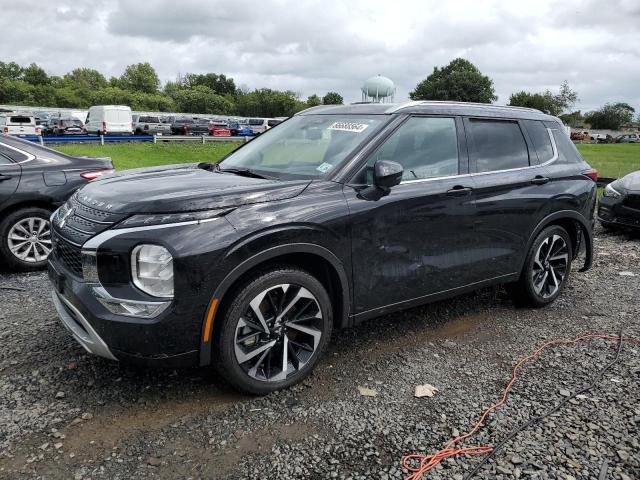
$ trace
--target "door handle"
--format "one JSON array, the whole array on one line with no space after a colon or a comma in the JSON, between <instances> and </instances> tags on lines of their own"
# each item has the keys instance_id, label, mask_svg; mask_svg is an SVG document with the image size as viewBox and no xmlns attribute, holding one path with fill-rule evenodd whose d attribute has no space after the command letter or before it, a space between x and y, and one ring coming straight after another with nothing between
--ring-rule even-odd
<instances>
[{"instance_id":1,"label":"door handle","mask_svg":"<svg viewBox=\"0 0 640 480\"><path fill-rule=\"evenodd\" d=\"M472 191L473 190L471 187L467 187L460 185L456 185L451 189L446 192L448 196L464 196L469 195Z\"/></svg>"},{"instance_id":2,"label":"door handle","mask_svg":"<svg viewBox=\"0 0 640 480\"><path fill-rule=\"evenodd\" d=\"M550 178L542 176L543 175L536 175L531 181L532 184L537 185L542 185L548 183L550 180Z\"/></svg>"},{"instance_id":3,"label":"door handle","mask_svg":"<svg viewBox=\"0 0 640 480\"><path fill-rule=\"evenodd\" d=\"M12 177L12 175L10 175L0 174L0 182L11 179Z\"/></svg>"}]
</instances>

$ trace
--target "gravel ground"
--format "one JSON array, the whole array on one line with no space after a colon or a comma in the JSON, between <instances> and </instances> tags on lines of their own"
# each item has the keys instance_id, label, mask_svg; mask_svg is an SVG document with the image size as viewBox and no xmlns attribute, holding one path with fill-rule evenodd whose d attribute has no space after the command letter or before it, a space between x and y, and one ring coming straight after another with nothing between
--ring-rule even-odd
<instances>
[{"instance_id":1,"label":"gravel ground","mask_svg":"<svg viewBox=\"0 0 640 480\"><path fill-rule=\"evenodd\" d=\"M45 274L0 274L0 287L20 287L24 291L0 290L0 478L304 478L381 479L405 477L400 461L404 453L434 453L452 437L469 429L485 407L498 399L515 361L544 339L575 336L591 330L616 335L622 325L626 335L640 337L640 239L636 236L598 232L596 265L589 273L573 273L566 291L554 305L541 310L516 309L501 289L492 289L377 319L335 335L328 356L303 385L259 399L236 394L209 370L152 370L123 366L85 354L56 320ZM554 415L516 436L474 478L603 479L640 479L640 346L625 344L619 360L594 389L568 403ZM516 426L541 413L590 381L596 372L615 357L616 342L594 341L552 348L523 370L506 406L490 417L485 426L466 445L494 445ZM446 460L424 478L461 480L481 458L460 456ZM439 391L431 398L413 398L416 384L432 383ZM358 385L377 391L373 398L359 395Z\"/></svg>"}]
</instances>

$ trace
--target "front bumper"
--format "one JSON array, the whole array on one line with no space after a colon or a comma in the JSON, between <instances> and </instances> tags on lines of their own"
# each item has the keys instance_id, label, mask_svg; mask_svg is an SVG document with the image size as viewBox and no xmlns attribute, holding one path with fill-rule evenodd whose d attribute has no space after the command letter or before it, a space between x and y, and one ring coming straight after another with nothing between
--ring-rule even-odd
<instances>
[{"instance_id":1,"label":"front bumper","mask_svg":"<svg viewBox=\"0 0 640 480\"><path fill-rule=\"evenodd\" d=\"M626 206L623 202L623 199L613 199L606 197L602 197L599 204L597 214L597 218L604 226L617 226L629 228L640 228L640 210Z\"/></svg>"}]
</instances>

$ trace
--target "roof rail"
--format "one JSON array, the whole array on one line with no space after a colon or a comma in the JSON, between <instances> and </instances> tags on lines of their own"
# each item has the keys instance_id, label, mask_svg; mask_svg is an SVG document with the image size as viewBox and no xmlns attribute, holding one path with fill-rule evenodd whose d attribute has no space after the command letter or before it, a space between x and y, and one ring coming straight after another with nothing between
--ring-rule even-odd
<instances>
[{"instance_id":1,"label":"roof rail","mask_svg":"<svg viewBox=\"0 0 640 480\"><path fill-rule=\"evenodd\" d=\"M459 105L466 106L479 106L485 108L511 110L516 109L518 110L542 113L541 111L533 108L516 106L509 106L497 105L474 102L461 102L449 101L427 100L423 100L419 101L412 101L394 105L392 107L385 111L385 113L394 113L402 109L409 107L421 105L429 105L433 104L438 105L448 105L455 106Z\"/></svg>"}]
</instances>

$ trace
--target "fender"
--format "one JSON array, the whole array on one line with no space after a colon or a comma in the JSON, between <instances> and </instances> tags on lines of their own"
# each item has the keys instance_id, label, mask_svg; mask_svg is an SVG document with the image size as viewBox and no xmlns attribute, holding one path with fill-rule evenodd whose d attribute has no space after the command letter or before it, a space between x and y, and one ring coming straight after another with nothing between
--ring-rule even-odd
<instances>
[{"instance_id":1,"label":"fender","mask_svg":"<svg viewBox=\"0 0 640 480\"><path fill-rule=\"evenodd\" d=\"M206 315L213 308L214 310L232 285L246 272L257 265L271 259L285 254L298 253L306 253L318 255L329 262L335 269L340 280L339 288L342 292L343 303L342 308L343 315L339 322L343 327L348 325L351 297L348 279L342 263L336 255L324 247L315 244L305 243L296 243L284 245L275 246L262 251L239 264L225 277L215 289L212 295L202 323L200 349L200 366L210 365L211 359L211 341L205 341L205 337L211 339L211 334L215 321L215 314L207 329Z\"/></svg>"},{"instance_id":2,"label":"fender","mask_svg":"<svg viewBox=\"0 0 640 480\"><path fill-rule=\"evenodd\" d=\"M585 272L591 268L593 260L593 233L591 223L582 215L576 211L566 210L562 210L553 213L547 216L540 221L531 234L524 252L528 252L535 239L539 232L554 221L560 219L569 219L577 221L583 234L585 245L585 261L583 267L578 271ZM520 266L520 272L524 265L524 257Z\"/></svg>"}]
</instances>

